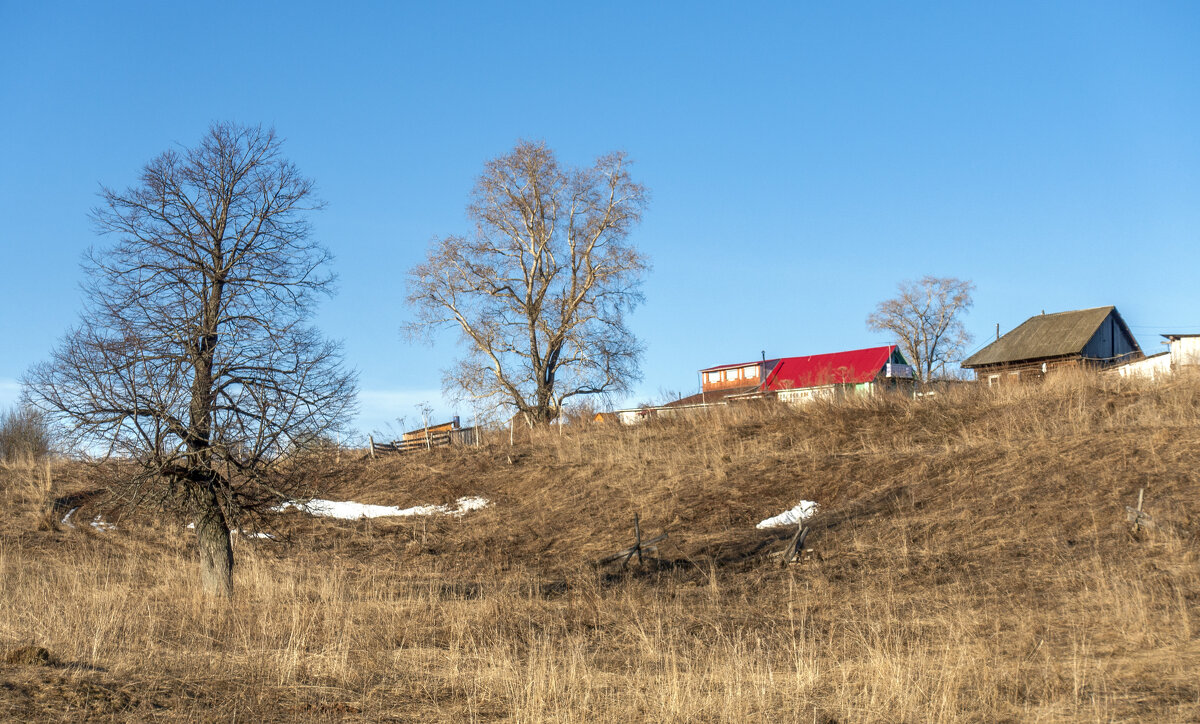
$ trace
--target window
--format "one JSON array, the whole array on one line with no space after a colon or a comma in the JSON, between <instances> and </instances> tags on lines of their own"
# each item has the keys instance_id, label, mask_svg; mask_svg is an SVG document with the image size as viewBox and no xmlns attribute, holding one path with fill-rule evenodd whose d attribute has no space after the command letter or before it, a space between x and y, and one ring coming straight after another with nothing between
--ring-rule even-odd
<instances>
[{"instance_id":1,"label":"window","mask_svg":"<svg viewBox=\"0 0 1200 724\"><path fill-rule=\"evenodd\" d=\"M739 369L730 369L725 371L726 379L730 381L738 380Z\"/></svg>"}]
</instances>

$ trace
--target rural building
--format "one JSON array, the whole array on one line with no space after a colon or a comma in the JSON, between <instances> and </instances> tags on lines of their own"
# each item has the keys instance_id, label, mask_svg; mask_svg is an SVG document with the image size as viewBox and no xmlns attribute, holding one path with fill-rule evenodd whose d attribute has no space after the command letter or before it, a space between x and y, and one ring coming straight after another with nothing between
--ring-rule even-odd
<instances>
[{"instance_id":1,"label":"rural building","mask_svg":"<svg viewBox=\"0 0 1200 724\"><path fill-rule=\"evenodd\" d=\"M701 370L701 392L671 403L667 406L674 408L717 403L728 400L751 399L772 396L786 402L797 403L812 399L836 397L847 392L870 393L878 389L905 384L913 378L912 370L896 345L800 357L790 357L735 364L721 365Z\"/></svg>"},{"instance_id":2,"label":"rural building","mask_svg":"<svg viewBox=\"0 0 1200 724\"><path fill-rule=\"evenodd\" d=\"M1170 374L1172 370L1170 351L1165 351L1129 362L1112 369L1115 373L1123 377L1139 377L1153 380Z\"/></svg>"},{"instance_id":3,"label":"rural building","mask_svg":"<svg viewBox=\"0 0 1200 724\"><path fill-rule=\"evenodd\" d=\"M1187 367L1196 368L1200 363L1200 334L1163 334L1168 350L1120 365L1114 371L1121 376L1155 379Z\"/></svg>"},{"instance_id":4,"label":"rural building","mask_svg":"<svg viewBox=\"0 0 1200 724\"><path fill-rule=\"evenodd\" d=\"M480 427L461 427L459 417L455 416L451 421L405 432L400 440L396 440L386 443L377 443L372 436L368 436L371 458L375 457L379 454L399 454L445 446L479 445L483 442Z\"/></svg>"},{"instance_id":5,"label":"rural building","mask_svg":"<svg viewBox=\"0 0 1200 724\"><path fill-rule=\"evenodd\" d=\"M1162 335L1168 340L1172 369L1183 367L1200 365L1200 334L1166 334Z\"/></svg>"},{"instance_id":6,"label":"rural building","mask_svg":"<svg viewBox=\"0 0 1200 724\"><path fill-rule=\"evenodd\" d=\"M1137 342L1114 306L1101 307L1034 316L965 360L961 366L974 371L977 380L986 380L989 385L1041 379L1051 370L1078 367L1107 368L1142 358L1143 354Z\"/></svg>"},{"instance_id":7,"label":"rural building","mask_svg":"<svg viewBox=\"0 0 1200 724\"><path fill-rule=\"evenodd\" d=\"M768 373L763 386L764 391L773 392L780 401L795 404L817 399L830 399L847 394L871 394L883 389L892 389L909 386L913 379L913 370L896 345L808 356L784 358Z\"/></svg>"},{"instance_id":8,"label":"rural building","mask_svg":"<svg viewBox=\"0 0 1200 724\"><path fill-rule=\"evenodd\" d=\"M427 428L422 428L403 433L402 440L406 442L417 441L424 441L428 435L430 437L441 434L449 433L460 429L460 422L459 417L455 416L451 421L439 424L431 425Z\"/></svg>"},{"instance_id":9,"label":"rural building","mask_svg":"<svg viewBox=\"0 0 1200 724\"><path fill-rule=\"evenodd\" d=\"M598 414L594 420L601 422L614 419L624 424L636 424L652 417L676 415L687 410L727 404L731 401L743 401L771 398L794 404L816 399L833 399L848 394L871 394L881 389L910 387L914 372L896 345L810 356L766 359L760 361L721 365L700 370L701 392L657 407L648 406Z\"/></svg>"}]
</instances>

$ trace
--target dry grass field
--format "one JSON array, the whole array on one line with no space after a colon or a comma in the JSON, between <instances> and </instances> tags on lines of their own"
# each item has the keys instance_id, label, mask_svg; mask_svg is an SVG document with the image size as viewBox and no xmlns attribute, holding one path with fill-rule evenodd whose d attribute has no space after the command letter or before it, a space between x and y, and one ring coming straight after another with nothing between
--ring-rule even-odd
<instances>
[{"instance_id":1,"label":"dry grass field","mask_svg":"<svg viewBox=\"0 0 1200 724\"><path fill-rule=\"evenodd\" d=\"M237 538L236 600L219 604L197 596L191 539L182 521L109 511L101 493L66 500L83 504L66 525L53 501L92 490L88 470L76 463L8 464L0 475L0 719L155 721L594 721L809 722L1198 721L1200 712L1200 380L1185 377L1151 387L1111 379L1063 378L994 393L971 387L923 400L876 398L798 408L750 407L629 428L599 425L534 434L533 439L372 461L345 454L331 499L406 506L484 495L492 505L463 516L342 521L290 511L263 522L279 539ZM808 559L784 568L767 554L782 549L792 529L756 530L755 523L803 500L818 501ZM670 534L655 558L641 565L596 567L594 561L631 543L635 512L647 535ZM1141 487L1155 527L1134 533L1125 518ZM97 515L116 529L92 527Z\"/></svg>"}]
</instances>

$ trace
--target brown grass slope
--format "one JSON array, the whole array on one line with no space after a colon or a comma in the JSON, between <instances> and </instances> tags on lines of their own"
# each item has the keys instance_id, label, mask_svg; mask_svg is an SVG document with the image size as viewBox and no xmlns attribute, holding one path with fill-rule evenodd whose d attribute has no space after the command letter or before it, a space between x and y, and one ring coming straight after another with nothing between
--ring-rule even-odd
<instances>
[{"instance_id":1,"label":"brown grass slope","mask_svg":"<svg viewBox=\"0 0 1200 724\"><path fill-rule=\"evenodd\" d=\"M259 523L282 536L276 541L238 538L237 601L218 606L195 596L189 539L180 522L111 513L93 496L65 527L49 502L92 486L75 467L7 467L0 473L6 512L0 520L0 646L13 654L0 660L0 718L145 720L494 721L1184 721L1200 719L1200 560L1200 381L1189 377L1154 386L1080 376L996 393L973 389L922 401L880 398L801 408L748 407L632 428L605 426L536 433L531 440L341 465L328 497L406 506L484 495L493 505L465 516L337 521L290 512ZM803 500L821 503L808 543L818 555L784 569L767 554L782 548L791 530L756 531L754 524ZM655 560L624 570L593 562L630 544L635 512L646 535L669 533ZM1132 534L1124 513L1141 488L1156 527ZM107 533L86 525L96 514L119 524Z\"/></svg>"}]
</instances>

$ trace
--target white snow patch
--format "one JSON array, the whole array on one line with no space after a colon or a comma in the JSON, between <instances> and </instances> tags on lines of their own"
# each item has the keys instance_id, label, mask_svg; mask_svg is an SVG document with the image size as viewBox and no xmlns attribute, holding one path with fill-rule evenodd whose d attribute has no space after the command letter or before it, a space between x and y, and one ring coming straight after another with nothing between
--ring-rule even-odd
<instances>
[{"instance_id":1,"label":"white snow patch","mask_svg":"<svg viewBox=\"0 0 1200 724\"><path fill-rule=\"evenodd\" d=\"M276 536L270 533L265 532L249 531L237 530L236 532L240 535L247 538L254 538L275 540ZM195 523L191 521L185 528L189 530L195 530Z\"/></svg>"},{"instance_id":2,"label":"white snow patch","mask_svg":"<svg viewBox=\"0 0 1200 724\"><path fill-rule=\"evenodd\" d=\"M798 505L787 511L761 521L755 527L760 529L792 525L809 518L816 513L819 507L817 503L812 501L802 500Z\"/></svg>"},{"instance_id":3,"label":"white snow patch","mask_svg":"<svg viewBox=\"0 0 1200 724\"><path fill-rule=\"evenodd\" d=\"M70 520L73 515L79 508L78 506L69 510L62 519L62 523L73 529L76 527Z\"/></svg>"},{"instance_id":4,"label":"white snow patch","mask_svg":"<svg viewBox=\"0 0 1200 724\"><path fill-rule=\"evenodd\" d=\"M116 530L117 526L114 524L103 521L101 516L97 515L90 524L94 528L103 532L106 532Z\"/></svg>"},{"instance_id":5,"label":"white snow patch","mask_svg":"<svg viewBox=\"0 0 1200 724\"><path fill-rule=\"evenodd\" d=\"M292 507L315 516L354 520L363 518L441 515L460 516L470 511L481 509L489 504L489 500L476 496L459 498L453 507L448 505L425 505L402 509L398 507L366 504L349 501L334 501L319 499L314 499L304 502L291 501L275 508L279 513Z\"/></svg>"}]
</instances>

